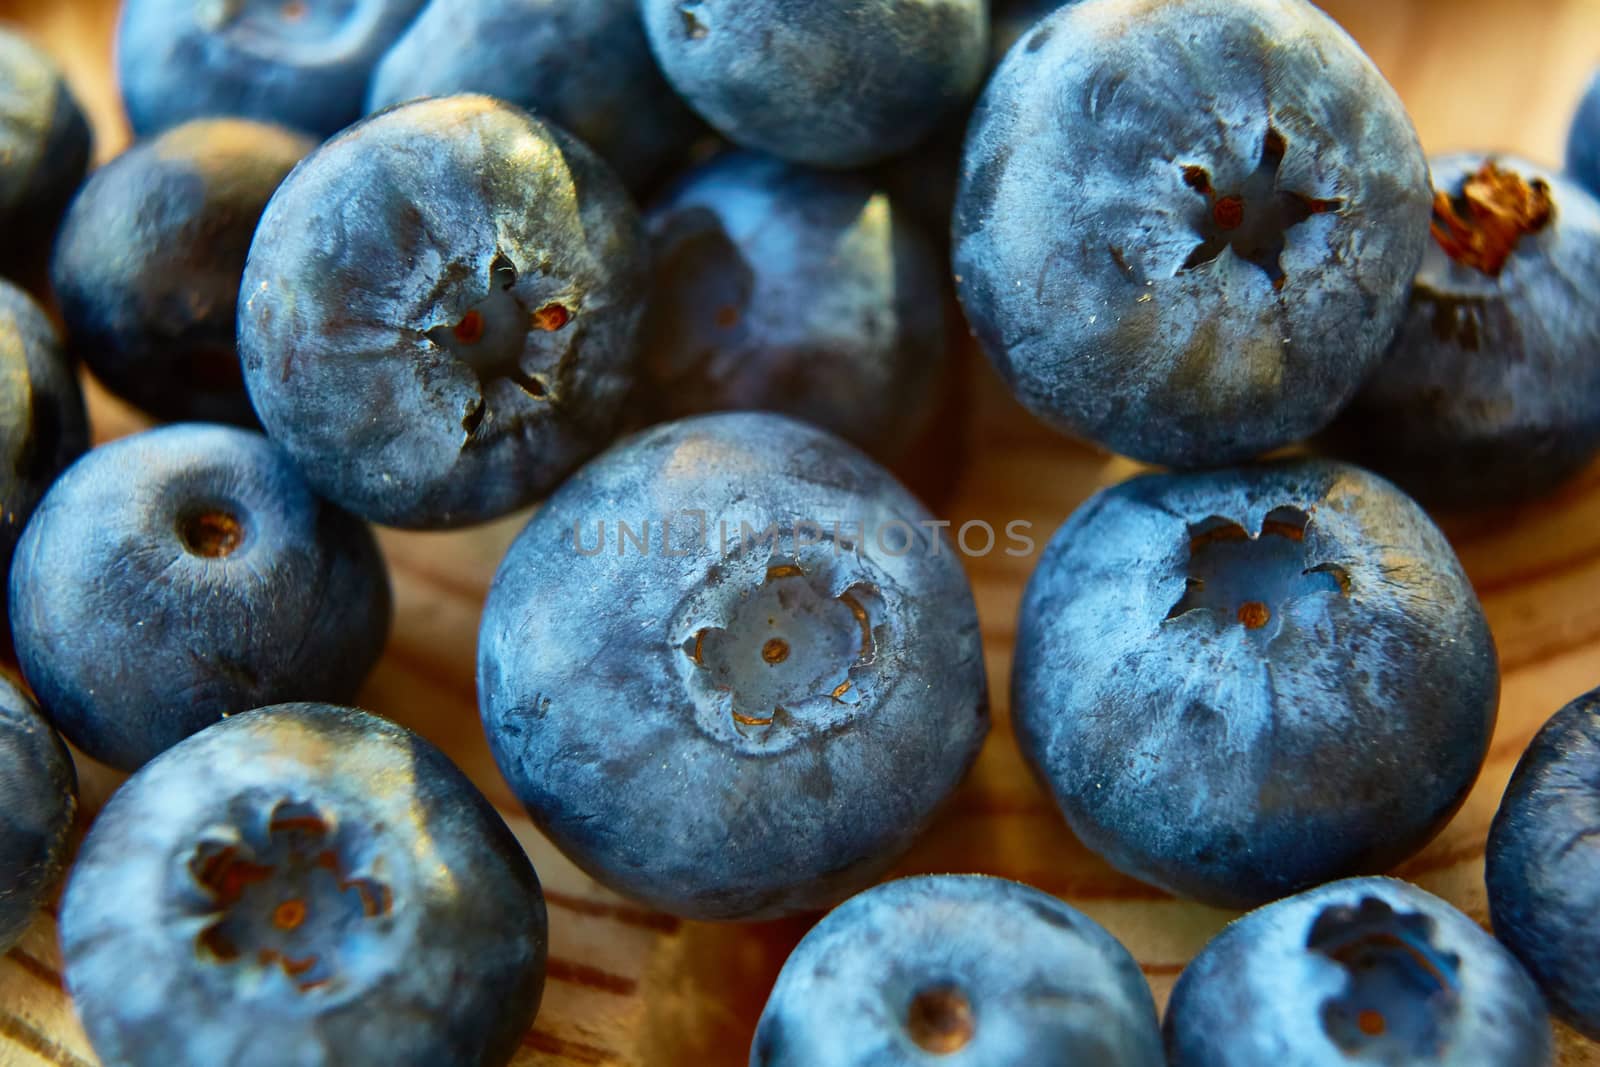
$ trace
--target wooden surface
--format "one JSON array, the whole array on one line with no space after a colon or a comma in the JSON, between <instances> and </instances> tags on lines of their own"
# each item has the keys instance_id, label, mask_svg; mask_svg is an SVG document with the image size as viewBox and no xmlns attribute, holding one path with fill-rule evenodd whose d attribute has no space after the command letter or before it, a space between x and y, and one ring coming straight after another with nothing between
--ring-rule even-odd
<instances>
[{"instance_id":1,"label":"wooden surface","mask_svg":"<svg viewBox=\"0 0 1600 1067\"><path fill-rule=\"evenodd\" d=\"M528 847L550 895L552 957L543 1010L517 1061L520 1066L729 1067L745 1063L752 1027L774 975L808 921L739 928L684 923L630 906L591 883L530 830L493 766L480 732L473 681L475 635L482 594L521 517L479 531L452 535L384 534L399 612L391 647L361 703L423 732L450 752L497 802ZM1542 720L1572 697L1600 683L1600 472L1598 465L1553 499L1520 511L1449 525L1459 551L1480 592L1499 644L1505 681L1499 728L1488 765L1462 813L1440 838L1398 872L1486 921L1481 859L1486 829L1513 764ZM1544 162L1559 163L1566 122L1600 48L1600 0L1337 0L1324 6L1365 45L1411 107L1429 153L1476 147L1515 149ZM998 557L970 562L998 721L973 776L900 872L980 871L1016 877L1058 894L1100 920L1136 954L1163 1004L1183 964L1232 916L1170 898L1115 873L1073 841L1058 814L1025 772L1009 729L1006 694L1015 612L1032 561ZM1122 479L1134 469L1065 442L1034 424L1009 401L986 370L972 360L954 411L968 417L970 445L961 464L939 463L931 499L946 519L1030 520L1042 540L1095 488ZM62 990L53 916L45 915L0 966L0 1064L91 1065L95 1060ZM96 120L102 161L119 151L126 137L109 72L111 5L93 0L0 0L0 17L23 22L59 57ZM90 400L99 440L137 429L139 419L95 389ZM84 763L85 792L90 808L115 785L115 778ZM1563 1063L1600 1063L1600 1051L1563 1032Z\"/></svg>"}]
</instances>

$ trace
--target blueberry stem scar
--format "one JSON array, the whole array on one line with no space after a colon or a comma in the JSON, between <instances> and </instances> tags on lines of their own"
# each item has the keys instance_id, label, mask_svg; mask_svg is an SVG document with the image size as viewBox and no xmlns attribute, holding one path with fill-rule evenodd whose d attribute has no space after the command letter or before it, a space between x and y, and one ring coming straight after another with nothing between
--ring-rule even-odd
<instances>
[{"instance_id":1,"label":"blueberry stem scar","mask_svg":"<svg viewBox=\"0 0 1600 1067\"><path fill-rule=\"evenodd\" d=\"M1338 199L1318 199L1281 188L1281 165L1288 145L1280 131L1268 125L1258 167L1237 192L1219 196L1206 169L1192 164L1183 168L1184 184L1206 198L1211 209L1196 223L1201 239L1179 271L1188 272L1215 260L1229 247L1241 258L1261 268L1277 291L1288 283L1281 262L1289 231L1316 215L1342 210L1344 202Z\"/></svg>"},{"instance_id":2,"label":"blueberry stem scar","mask_svg":"<svg viewBox=\"0 0 1600 1067\"><path fill-rule=\"evenodd\" d=\"M520 275L514 262L502 252L490 264L487 294L454 324L429 329L427 336L472 370L478 379L480 395L463 415L461 425L466 435L462 448L471 446L488 420L488 395L495 380L510 380L535 400L550 400L550 391L542 379L525 371L521 365L531 331L554 332L566 328L573 315L564 304L552 302L530 312L513 291Z\"/></svg>"},{"instance_id":3,"label":"blueberry stem scar","mask_svg":"<svg viewBox=\"0 0 1600 1067\"><path fill-rule=\"evenodd\" d=\"M1530 180L1490 159L1464 181L1457 195L1444 190L1436 191L1431 231L1435 241L1451 259L1490 277L1499 277L1524 236L1542 232L1554 218L1554 203L1548 183L1541 179Z\"/></svg>"},{"instance_id":4,"label":"blueberry stem scar","mask_svg":"<svg viewBox=\"0 0 1600 1067\"><path fill-rule=\"evenodd\" d=\"M697 668L711 672L714 688L732 694L731 717L741 726L771 726L793 704L821 696L840 702L855 688L849 672L873 660L875 653L871 616L861 598L872 591L855 587L831 595L797 564L783 563L768 567L764 582L742 601L727 624L698 629L683 649Z\"/></svg>"},{"instance_id":5,"label":"blueberry stem scar","mask_svg":"<svg viewBox=\"0 0 1600 1067\"><path fill-rule=\"evenodd\" d=\"M1264 520L1259 536L1252 537L1241 524L1217 517L1190 528L1189 565L1184 592L1166 617L1170 620L1200 609L1231 615L1245 629L1255 631L1265 628L1286 604L1302 596L1331 593L1349 595L1349 578L1344 568L1329 562L1314 563L1308 556L1305 537L1311 518L1296 508L1276 508Z\"/></svg>"},{"instance_id":6,"label":"blueberry stem scar","mask_svg":"<svg viewBox=\"0 0 1600 1067\"><path fill-rule=\"evenodd\" d=\"M178 534L186 550L196 556L219 559L228 557L238 550L245 538L244 526L234 514L218 506L192 512L180 518L178 524Z\"/></svg>"},{"instance_id":7,"label":"blueberry stem scar","mask_svg":"<svg viewBox=\"0 0 1600 1067\"><path fill-rule=\"evenodd\" d=\"M910 1003L906 1024L908 1033L919 1048L936 1055L948 1055L959 1051L971 1043L976 1027L970 1001L960 990L950 986L941 986L920 992Z\"/></svg>"}]
</instances>

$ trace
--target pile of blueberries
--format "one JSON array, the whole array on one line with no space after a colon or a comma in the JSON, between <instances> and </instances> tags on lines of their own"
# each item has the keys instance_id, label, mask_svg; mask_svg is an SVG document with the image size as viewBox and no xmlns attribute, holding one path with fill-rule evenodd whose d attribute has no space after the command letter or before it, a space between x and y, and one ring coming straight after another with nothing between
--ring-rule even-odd
<instances>
[{"instance_id":1,"label":"pile of blueberries","mask_svg":"<svg viewBox=\"0 0 1600 1067\"><path fill-rule=\"evenodd\" d=\"M0 681L0 948L19 938L75 851L76 753L131 774L77 845L59 918L67 982L94 1049L107 1065L494 1065L511 1059L539 1008L548 922L536 873L499 815L440 751L406 729L351 707L391 625L390 581L370 526L456 529L541 504L500 565L481 621L477 683L484 727L498 764L541 832L601 885L679 917L744 922L830 909L785 965L753 1040L752 1067L1541 1066L1554 1058L1550 1013L1600 1039L1600 690L1558 711L1521 760L1489 837L1486 882L1496 940L1441 899L1379 873L1415 854L1451 819L1476 781L1494 731L1500 684L1494 641L1467 576L1429 513L1514 506L1565 484L1600 452L1600 81L1574 123L1568 172L1493 153L1426 159L1401 102L1351 38L1302 0L700 0L125 0L116 64L135 145L90 175L91 131L55 66L16 34L0 29L0 270L0 390L6 611L23 685ZM1182 974L1163 1023L1131 954L1090 918L1029 886L970 874L876 882L902 859L970 769L989 730L986 669L974 600L947 531L885 465L945 435L950 291L995 368L1030 411L1069 434L1165 469L1100 492L1068 520L1039 559L1018 620L1011 701L1017 743L1081 841L1123 872L1180 897L1245 910ZM164 425L89 451L78 367Z\"/></svg>"}]
</instances>

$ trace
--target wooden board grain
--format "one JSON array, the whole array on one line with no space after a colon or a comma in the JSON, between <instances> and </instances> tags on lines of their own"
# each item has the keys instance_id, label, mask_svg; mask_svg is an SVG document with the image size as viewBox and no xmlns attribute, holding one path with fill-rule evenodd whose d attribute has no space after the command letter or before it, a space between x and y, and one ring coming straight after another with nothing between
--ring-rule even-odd
<instances>
[{"instance_id":1,"label":"wooden board grain","mask_svg":"<svg viewBox=\"0 0 1600 1067\"><path fill-rule=\"evenodd\" d=\"M738 927L685 923L627 904L587 880L532 831L494 768L479 727L473 680L475 634L484 591L503 550L525 516L476 531L444 535L384 533L397 596L397 623L388 653L361 703L421 731L450 752L497 803L528 848L549 891L553 956L544 1007L517 1061L520 1067L730 1067L745 1062L752 1028L773 976L809 921ZM1600 469L1599 464L1554 498L1517 511L1450 525L1451 535L1484 600L1503 657L1504 689L1500 722L1489 763L1463 811L1438 840L1398 871L1486 921L1481 859L1486 829L1512 766L1534 731L1561 703L1600 683ZM1559 163L1567 120L1600 50L1600 3L1595 0L1334 0L1323 5L1360 40L1402 93L1430 152L1476 147L1512 149L1547 163ZM1060 895L1104 923L1135 952L1161 1002L1188 959L1232 916L1175 900L1116 873L1076 843L1023 766L1010 733L1006 697L1015 613L1032 560L994 556L968 561L984 629L997 724L971 778L900 872L981 871L1020 878ZM956 409L970 420L972 445L959 466L939 465L938 511L951 520L1030 521L1042 541L1092 490L1125 477L1136 468L1063 441L1028 419L970 354ZM62 988L53 914L46 914L0 965L0 1064L80 1066L96 1062ZM97 123L99 160L111 158L127 139L108 64L114 4L100 0L0 0L0 18L21 22L60 58ZM90 387L97 439L107 440L143 425L127 408ZM1600 1049L1562 1032L1563 1064L1600 1064ZM84 764L86 806L93 808L115 786L115 777Z\"/></svg>"}]
</instances>

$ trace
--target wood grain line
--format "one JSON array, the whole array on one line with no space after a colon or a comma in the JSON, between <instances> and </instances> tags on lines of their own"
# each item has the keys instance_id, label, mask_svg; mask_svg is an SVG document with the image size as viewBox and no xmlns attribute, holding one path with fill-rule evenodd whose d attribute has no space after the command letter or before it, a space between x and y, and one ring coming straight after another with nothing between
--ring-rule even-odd
<instances>
[{"instance_id":1,"label":"wood grain line","mask_svg":"<svg viewBox=\"0 0 1600 1067\"><path fill-rule=\"evenodd\" d=\"M626 905L606 903L546 889L544 893L547 904L560 909L589 917L607 919L626 925L666 935L676 934L681 928L683 923L676 917Z\"/></svg>"},{"instance_id":2,"label":"wood grain line","mask_svg":"<svg viewBox=\"0 0 1600 1067\"><path fill-rule=\"evenodd\" d=\"M0 1036L25 1049L39 1058L60 1067L95 1067L91 1063L71 1052L25 1021L8 1013L0 1013Z\"/></svg>"},{"instance_id":3,"label":"wood grain line","mask_svg":"<svg viewBox=\"0 0 1600 1067\"><path fill-rule=\"evenodd\" d=\"M556 957L551 957L547 960L546 977L551 980L624 997L632 997L637 991L638 983L632 979L583 964Z\"/></svg>"},{"instance_id":4,"label":"wood grain line","mask_svg":"<svg viewBox=\"0 0 1600 1067\"><path fill-rule=\"evenodd\" d=\"M561 1038L542 1030L533 1029L523 1038L522 1047L590 1067L602 1067L619 1062L614 1053L594 1046Z\"/></svg>"},{"instance_id":5,"label":"wood grain line","mask_svg":"<svg viewBox=\"0 0 1600 1067\"><path fill-rule=\"evenodd\" d=\"M14 947L7 953L6 957L38 980L55 988L65 993L66 988L62 975L57 970L18 947Z\"/></svg>"},{"instance_id":6,"label":"wood grain line","mask_svg":"<svg viewBox=\"0 0 1600 1067\"><path fill-rule=\"evenodd\" d=\"M1600 545L1554 558L1523 570L1484 581L1475 587L1481 600L1503 592L1522 592L1530 585L1565 578L1575 572L1587 569L1600 560Z\"/></svg>"}]
</instances>

